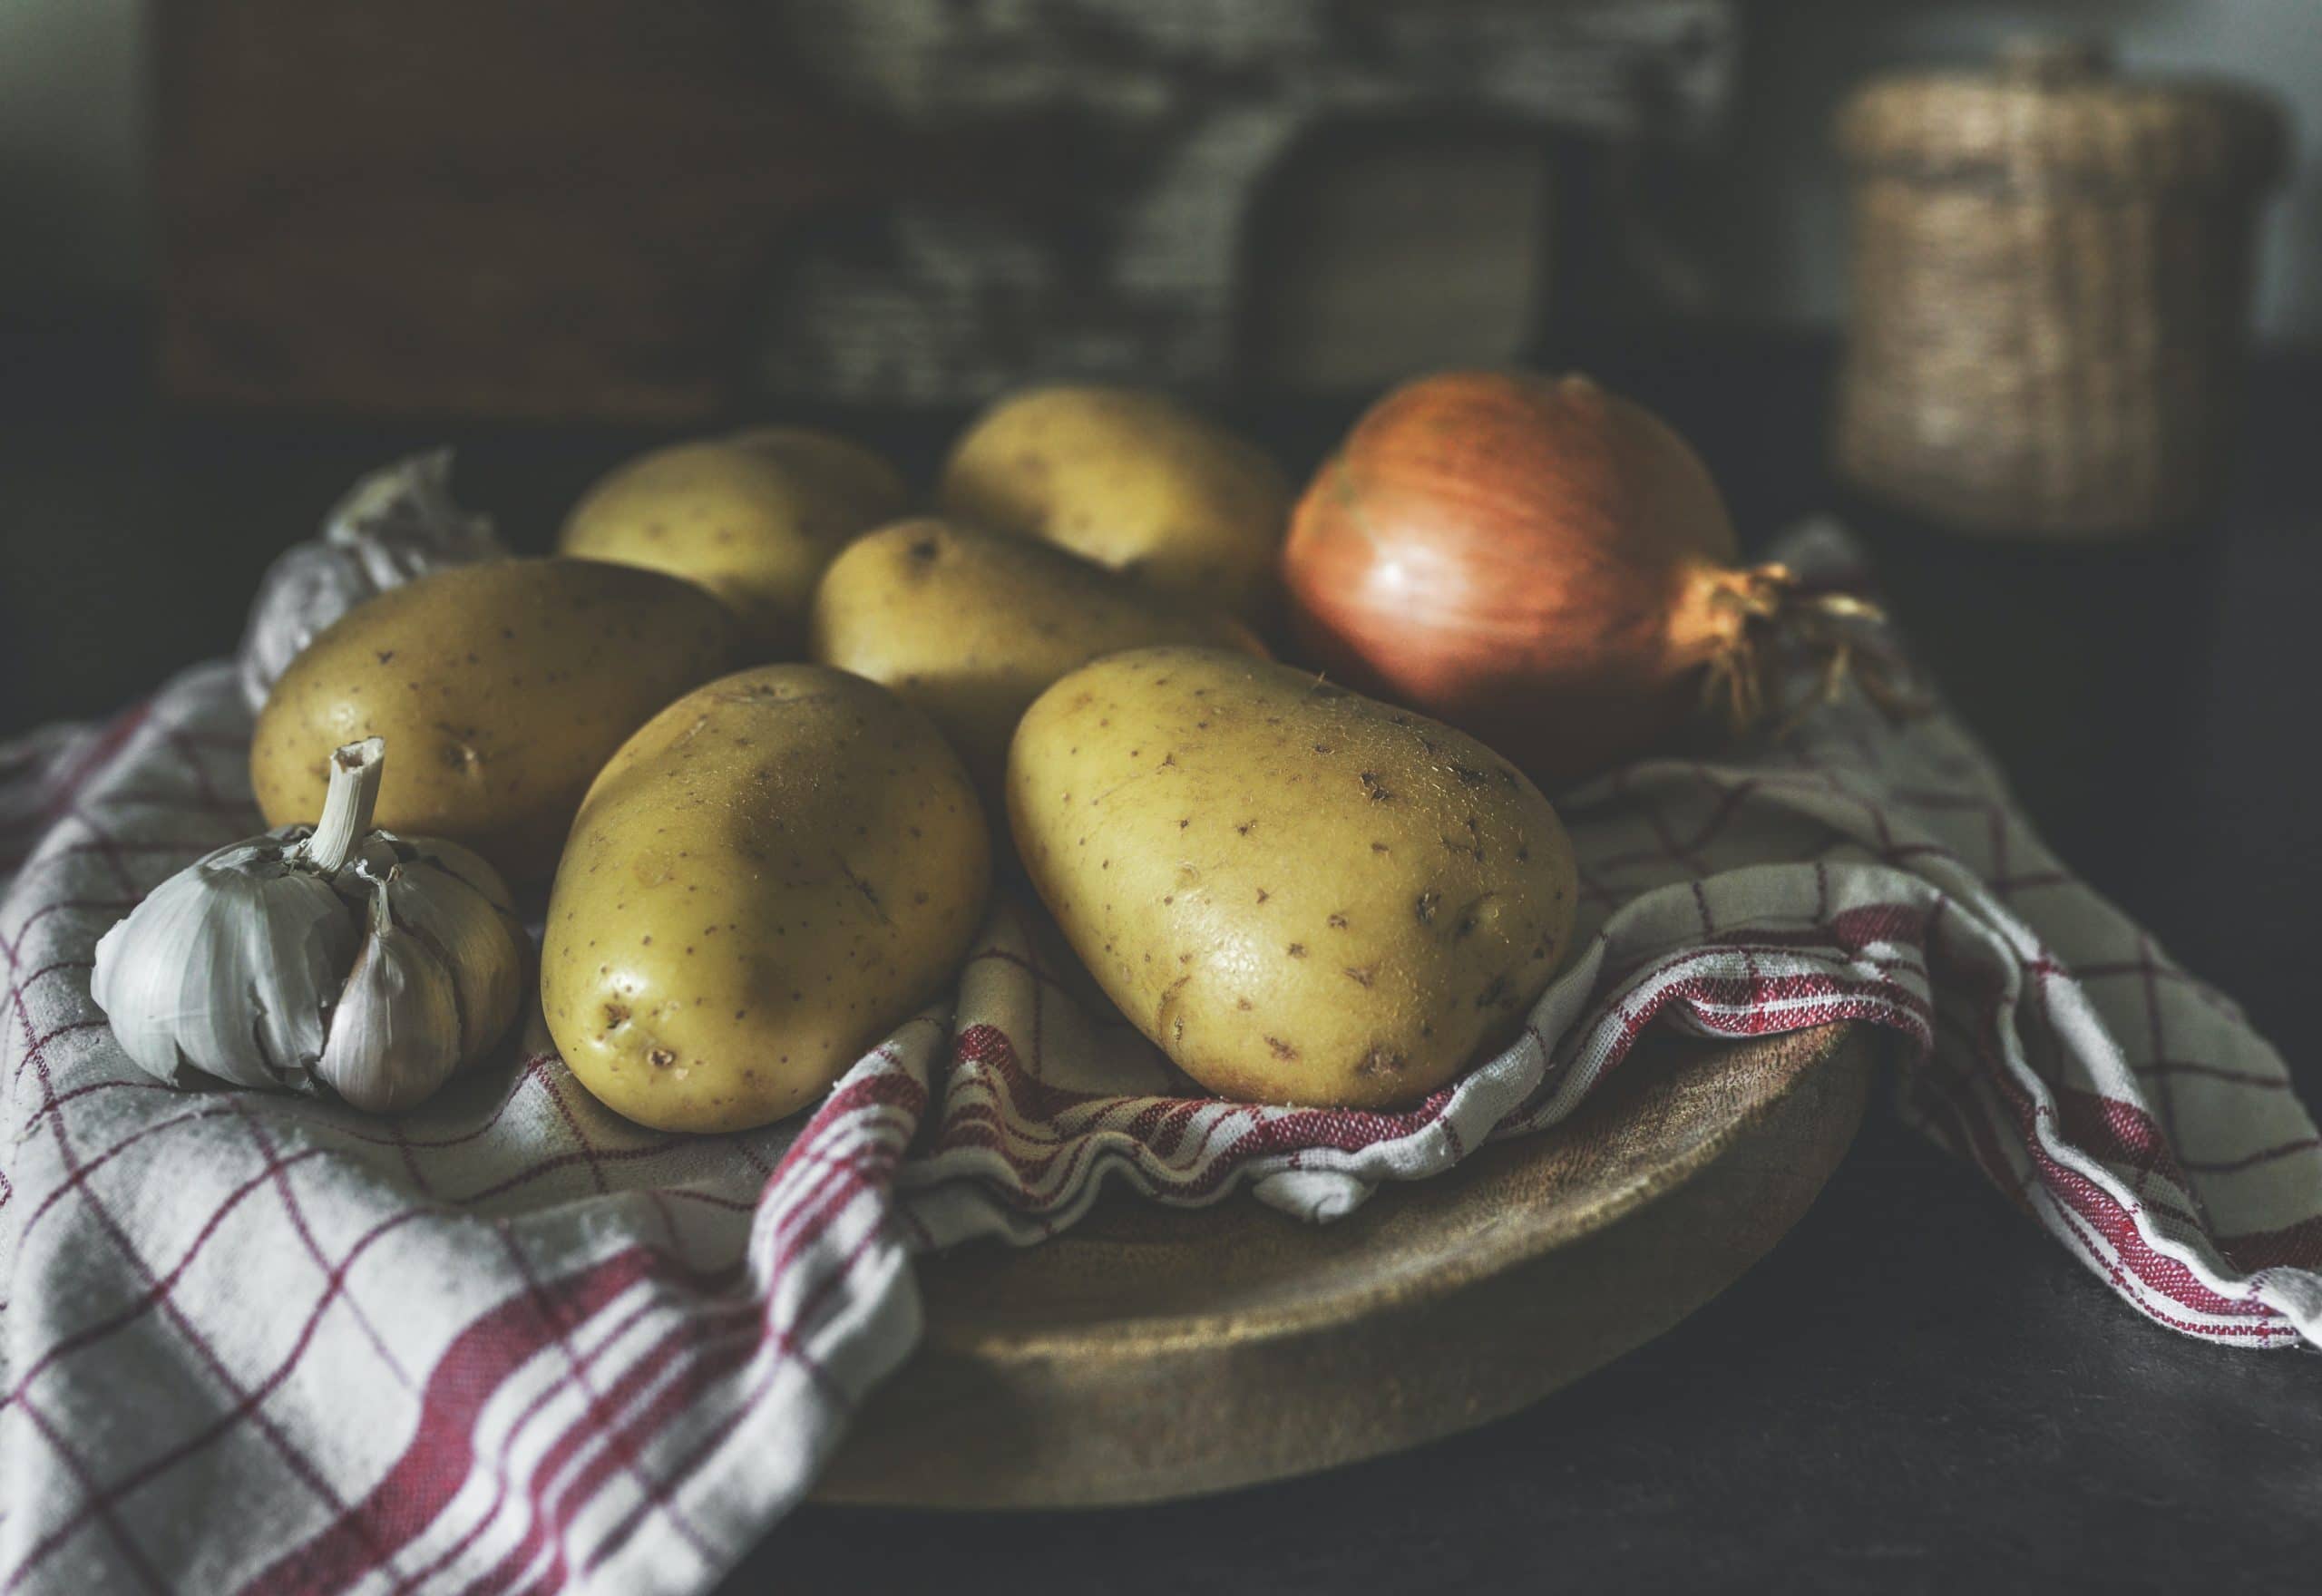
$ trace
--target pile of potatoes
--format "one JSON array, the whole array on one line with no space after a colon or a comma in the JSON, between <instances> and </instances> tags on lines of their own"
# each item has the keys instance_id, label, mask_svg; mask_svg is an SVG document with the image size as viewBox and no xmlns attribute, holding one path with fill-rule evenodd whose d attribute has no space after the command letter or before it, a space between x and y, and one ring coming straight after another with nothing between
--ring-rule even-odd
<instances>
[{"instance_id":1,"label":"pile of potatoes","mask_svg":"<svg viewBox=\"0 0 2322 1596\"><path fill-rule=\"evenodd\" d=\"M858 1056L945 989L984 916L995 873L1020 869L1099 988L1185 1071L1214 1091L1247 1100L1385 1108L1420 1100L1518 1026L1562 959L1575 910L1572 857L1548 801L1508 763L1464 734L1273 660L1266 647L1291 491L1276 466L1245 442L1160 395L1108 388L1046 388L1002 402L960 439L923 512L893 467L847 440L798 429L751 430L648 453L597 482L570 512L556 556L451 569L379 596L322 633L282 676L258 720L251 777L270 824L313 818L331 748L374 735L394 749L376 816L383 828L458 840L548 896L540 986L549 1029L577 1078L616 1112L668 1130L728 1131L768 1123L815 1101Z\"/></svg>"}]
</instances>

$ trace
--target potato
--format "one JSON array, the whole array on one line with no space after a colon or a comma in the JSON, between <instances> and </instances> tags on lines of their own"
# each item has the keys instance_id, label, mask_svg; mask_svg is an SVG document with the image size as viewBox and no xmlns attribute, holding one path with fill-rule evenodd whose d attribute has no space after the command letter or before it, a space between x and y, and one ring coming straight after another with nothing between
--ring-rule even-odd
<instances>
[{"instance_id":1,"label":"potato","mask_svg":"<svg viewBox=\"0 0 2322 1596\"><path fill-rule=\"evenodd\" d=\"M1236 649L1263 657L1263 646L1238 622L1143 588L1061 550L977 528L922 518L896 523L858 540L831 565L817 593L811 628L812 657L881 683L928 714L957 750L998 813L1010 740L1023 712L1051 682L1095 658L1127 647L1177 642Z\"/></svg>"},{"instance_id":2,"label":"potato","mask_svg":"<svg viewBox=\"0 0 2322 1596\"><path fill-rule=\"evenodd\" d=\"M1510 764L1466 735L1285 667L1208 650L1166 647L1113 655L1059 680L1025 715L1011 748L1007 799L1015 839L1030 878L1076 951L1124 1015L1198 1082L1242 1100L1380 1108L1410 1105L1451 1079L1485 1047L1507 1039L1550 981L1573 929L1576 873L1567 839L1550 803Z\"/></svg>"},{"instance_id":3,"label":"potato","mask_svg":"<svg viewBox=\"0 0 2322 1596\"><path fill-rule=\"evenodd\" d=\"M375 819L387 830L454 839L481 852L513 881L546 880L589 783L624 739L670 700L729 667L736 627L725 610L697 587L657 573L592 561L555 559L496 561L444 570L370 598L318 635L281 676L257 721L250 774L260 807L270 825L315 819L320 812L332 750L374 734L385 737L388 754Z\"/></svg>"},{"instance_id":4,"label":"potato","mask_svg":"<svg viewBox=\"0 0 2322 1596\"><path fill-rule=\"evenodd\" d=\"M663 449L632 460L597 482L574 507L563 529L559 547L565 553L663 570L707 587L742 618L754 657L795 657L804 647L804 620L822 569L853 536L902 514L910 497L902 479L882 458L836 436L801 429L765 428Z\"/></svg>"},{"instance_id":5,"label":"potato","mask_svg":"<svg viewBox=\"0 0 2322 1596\"><path fill-rule=\"evenodd\" d=\"M1254 446L1158 394L1125 388L1054 387L1024 393L990 410L957 444L940 482L940 507L952 517L1049 541L1203 605L1218 607L1261 625L1274 608L1278 560L1291 504L1290 488L1277 467Z\"/></svg>"},{"instance_id":6,"label":"potato","mask_svg":"<svg viewBox=\"0 0 2322 1596\"><path fill-rule=\"evenodd\" d=\"M649 1126L681 1131L733 1131L769 1123L807 1104L930 998L963 957L981 916L991 869L986 823L961 766L926 717L864 679L813 666L778 666L728 676L678 700L640 730L605 767L584 803L552 889L543 943L541 992L549 1029L573 1074L610 1108Z\"/></svg>"}]
</instances>

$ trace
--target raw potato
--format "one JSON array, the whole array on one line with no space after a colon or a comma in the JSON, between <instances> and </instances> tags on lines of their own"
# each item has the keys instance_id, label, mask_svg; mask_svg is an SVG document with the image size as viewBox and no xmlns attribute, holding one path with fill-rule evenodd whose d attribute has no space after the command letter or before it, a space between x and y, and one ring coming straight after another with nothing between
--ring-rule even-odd
<instances>
[{"instance_id":1,"label":"raw potato","mask_svg":"<svg viewBox=\"0 0 2322 1596\"><path fill-rule=\"evenodd\" d=\"M676 1131L735 1131L769 1123L807 1104L932 996L964 955L981 916L991 869L987 825L962 768L927 718L863 678L811 666L776 666L730 676L678 700L638 733L606 766L584 804L553 887L543 940L541 994L546 1020L562 1056L585 1086L613 1110L647 1125Z\"/></svg>"},{"instance_id":2,"label":"raw potato","mask_svg":"<svg viewBox=\"0 0 2322 1596\"><path fill-rule=\"evenodd\" d=\"M1175 641L1264 655L1254 636L1228 616L1193 608L1058 549L984 530L924 518L897 523L859 539L831 566L817 594L812 626L812 657L880 683L928 714L962 757L984 794L1000 803L1010 740L1025 709L1053 681L1106 653Z\"/></svg>"},{"instance_id":3,"label":"raw potato","mask_svg":"<svg viewBox=\"0 0 2322 1596\"><path fill-rule=\"evenodd\" d=\"M562 552L658 569L695 581L713 592L742 618L756 657L794 657L803 647L805 618L821 571L851 538L902 513L910 497L902 478L879 456L834 435L801 429L764 428L659 450L629 462L596 483L571 511L559 543Z\"/></svg>"},{"instance_id":4,"label":"raw potato","mask_svg":"<svg viewBox=\"0 0 2322 1596\"><path fill-rule=\"evenodd\" d=\"M280 676L257 722L251 754L251 781L268 824L314 820L320 812L332 750L372 735L385 737L389 755L375 818L385 830L452 839L480 852L512 881L544 881L552 871L569 824L596 772L629 735L670 700L729 667L735 626L723 608L692 584L624 566L553 558L500 561L444 570L370 598L317 636Z\"/></svg>"},{"instance_id":5,"label":"raw potato","mask_svg":"<svg viewBox=\"0 0 2322 1596\"><path fill-rule=\"evenodd\" d=\"M941 506L951 517L1047 540L1203 605L1224 608L1254 623L1263 623L1275 605L1278 560L1291 506L1290 487L1274 463L1254 446L1158 394L1127 388L1056 387L1027 392L990 410L956 446L939 487Z\"/></svg>"},{"instance_id":6,"label":"raw potato","mask_svg":"<svg viewBox=\"0 0 2322 1596\"><path fill-rule=\"evenodd\" d=\"M1547 800L1507 762L1459 731L1353 694L1290 667L1205 650L1169 647L1114 655L1059 681L1026 714L1014 741L1007 784L1010 822L1029 874L1078 954L1124 1015L1198 1082L1241 1100L1378 1108L1410 1105L1451 1079L1488 1046L1506 1041L1548 984L1572 933L1575 870L1566 832Z\"/></svg>"}]
</instances>

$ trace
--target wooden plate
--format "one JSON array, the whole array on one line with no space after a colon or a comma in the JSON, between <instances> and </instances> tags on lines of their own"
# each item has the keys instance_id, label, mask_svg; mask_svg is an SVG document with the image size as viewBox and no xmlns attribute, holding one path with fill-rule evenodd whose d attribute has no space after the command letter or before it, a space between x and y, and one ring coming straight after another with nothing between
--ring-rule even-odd
<instances>
[{"instance_id":1,"label":"wooden plate","mask_svg":"<svg viewBox=\"0 0 2322 1596\"><path fill-rule=\"evenodd\" d=\"M1383 1190L1352 1217L1329 1227L1303 1226L1240 1194L1205 1211L1167 1210L1125 1194L1109 1198L1074 1231L1029 1251L977 1244L922 1263L928 1334L911 1361L868 1402L816 1494L825 1502L962 1508L1113 1505L1193 1495L1318 1470L1434 1439L1514 1411L1664 1331L1741 1275L1803 1213L1853 1138L1868 1095L1871 1037L1856 1027L1832 1027L1730 1046L1659 1040L1642 1046L1605 1092L1554 1131L1484 1149L1445 1177Z\"/></svg>"}]
</instances>

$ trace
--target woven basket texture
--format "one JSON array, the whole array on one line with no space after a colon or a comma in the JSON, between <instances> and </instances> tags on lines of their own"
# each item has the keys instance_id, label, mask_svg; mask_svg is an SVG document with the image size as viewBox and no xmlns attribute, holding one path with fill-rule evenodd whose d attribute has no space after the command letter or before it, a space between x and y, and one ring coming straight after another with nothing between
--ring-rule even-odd
<instances>
[{"instance_id":1,"label":"woven basket texture","mask_svg":"<svg viewBox=\"0 0 2322 1596\"><path fill-rule=\"evenodd\" d=\"M1994 73L1917 74L1875 80L1841 109L1836 138L1853 187L1849 330L1840 378L1833 455L1841 476L1873 495L1964 530L2088 537L2161 530L2191 521L2216 495L2237 427L2257 206L2282 165L2284 119L2264 98L2221 84L2123 81L2087 47L2038 45L2007 54Z\"/></svg>"}]
</instances>

